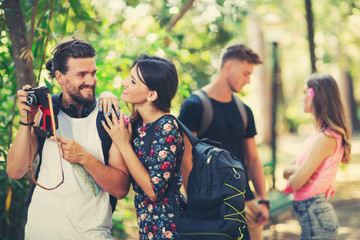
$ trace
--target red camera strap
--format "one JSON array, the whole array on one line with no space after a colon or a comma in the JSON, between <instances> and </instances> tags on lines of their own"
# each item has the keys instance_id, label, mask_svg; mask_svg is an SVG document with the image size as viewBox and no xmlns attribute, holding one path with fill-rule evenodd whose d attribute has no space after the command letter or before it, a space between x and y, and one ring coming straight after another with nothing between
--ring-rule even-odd
<instances>
[{"instance_id":1,"label":"red camera strap","mask_svg":"<svg viewBox=\"0 0 360 240\"><path fill-rule=\"evenodd\" d=\"M50 94L48 93L47 95L49 103L50 112L51 118L51 123L54 130L53 129L54 136L57 146L59 152L61 169L62 173L62 179L55 187L49 188L43 186L38 183L35 178L34 175L32 168L32 165L34 158L32 158L33 155L32 150L31 139L30 140L30 156L29 169L31 177L34 183L38 186L46 190L53 190L57 188L62 184L64 183L64 175L62 159L61 152L59 144L56 133L56 129L54 113L53 108L52 99ZM30 128L30 132L31 130L31 126L29 126ZM28 117L28 121L29 123L29 119ZM31 134L30 137L31 138Z\"/></svg>"}]
</instances>

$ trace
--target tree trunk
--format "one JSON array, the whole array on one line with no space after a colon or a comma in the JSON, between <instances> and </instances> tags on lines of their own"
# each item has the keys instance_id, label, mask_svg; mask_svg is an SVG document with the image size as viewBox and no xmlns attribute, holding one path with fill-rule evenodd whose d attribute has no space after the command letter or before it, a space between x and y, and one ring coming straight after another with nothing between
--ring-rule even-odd
<instances>
[{"instance_id":1,"label":"tree trunk","mask_svg":"<svg viewBox=\"0 0 360 240\"><path fill-rule=\"evenodd\" d=\"M25 22L20 2L20 0L4 0L2 3L2 9L4 9L5 21L9 31L9 34L12 45L12 51L14 59L15 65L15 70L17 82L17 89L21 89L23 85L28 84L35 87L36 85L35 77L33 71L33 66L32 62L33 58L31 50L29 47L26 28ZM5 231L11 235L11 239L17 240L24 239L24 235L25 217L18 217L20 221L15 226L7 225ZM12 201L18 201L16 202L24 201L24 199L19 199L18 195L14 193ZM16 213L20 210L16 209Z\"/></svg>"},{"instance_id":2,"label":"tree trunk","mask_svg":"<svg viewBox=\"0 0 360 240\"><path fill-rule=\"evenodd\" d=\"M306 10L306 15L308 34L308 38L310 54L311 63L311 67L312 73L315 73L317 71L316 66L315 48L314 37L313 15L312 8L312 4L311 0L305 0Z\"/></svg>"},{"instance_id":3,"label":"tree trunk","mask_svg":"<svg viewBox=\"0 0 360 240\"><path fill-rule=\"evenodd\" d=\"M25 22L20 2L20 0L3 0L3 8L5 12L5 16L6 24L9 30L10 38L12 45L12 50L15 63L15 69L17 80L17 88L21 89L23 85L28 84L34 87L36 86L35 76L34 76L32 63L33 57L31 50L29 47L26 28Z\"/></svg>"},{"instance_id":4,"label":"tree trunk","mask_svg":"<svg viewBox=\"0 0 360 240\"><path fill-rule=\"evenodd\" d=\"M346 81L348 92L348 96L347 94L349 104L349 108L351 120L352 128L353 132L359 133L360 131L360 122L357 116L357 110L356 101L354 95L353 79L349 71L347 71L346 74Z\"/></svg>"},{"instance_id":5,"label":"tree trunk","mask_svg":"<svg viewBox=\"0 0 360 240\"><path fill-rule=\"evenodd\" d=\"M258 94L256 94L256 98L252 101L250 101L250 107L252 107L252 110L256 112L256 108L259 109L260 114L259 118L255 119L258 124L257 125L258 132L262 135L264 143L270 146L271 140L271 119L272 115L271 108L272 104L271 91L271 78L267 76L266 68L265 64L261 64L257 66L253 74L251 83ZM265 57L266 55L264 38L259 25L258 20L253 10L248 12L247 31L249 46L256 52L257 52L263 62L267 62L266 61Z\"/></svg>"},{"instance_id":6,"label":"tree trunk","mask_svg":"<svg viewBox=\"0 0 360 240\"><path fill-rule=\"evenodd\" d=\"M352 124L350 104L349 98L350 92L347 76L346 68L339 62L335 63L331 66L331 75L334 77L338 84L341 97L341 100L343 104L345 117L347 121L347 123L351 129L353 128Z\"/></svg>"}]
</instances>

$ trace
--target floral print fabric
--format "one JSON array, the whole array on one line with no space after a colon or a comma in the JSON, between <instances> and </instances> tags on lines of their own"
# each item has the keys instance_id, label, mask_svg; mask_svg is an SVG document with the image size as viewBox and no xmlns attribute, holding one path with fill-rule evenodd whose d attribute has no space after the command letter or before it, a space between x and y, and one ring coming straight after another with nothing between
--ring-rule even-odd
<instances>
[{"instance_id":1,"label":"floral print fabric","mask_svg":"<svg viewBox=\"0 0 360 240\"><path fill-rule=\"evenodd\" d=\"M184 145L178 125L174 117L167 115L162 117L156 122L154 138L153 137L150 152L147 157L144 150L146 134L150 132L149 127L154 123L149 123L138 127L137 137L134 141L134 148L135 152L144 166L148 170L154 191L157 197L157 202L152 202L136 182L132 179L133 188L135 192L135 206L137 214L137 220L139 228L139 239L151 239L155 240L166 239L182 239L181 235L176 230L176 226L174 222L174 209L169 199L168 192L169 186L178 190L182 183L182 178L180 172L181 161L184 150Z\"/></svg>"}]
</instances>

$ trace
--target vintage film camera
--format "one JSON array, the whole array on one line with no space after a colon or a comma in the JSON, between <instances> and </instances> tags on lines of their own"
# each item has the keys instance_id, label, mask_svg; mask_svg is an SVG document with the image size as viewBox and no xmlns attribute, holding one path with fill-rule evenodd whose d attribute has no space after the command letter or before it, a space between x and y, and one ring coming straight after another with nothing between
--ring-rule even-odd
<instances>
[{"instance_id":1,"label":"vintage film camera","mask_svg":"<svg viewBox=\"0 0 360 240\"><path fill-rule=\"evenodd\" d=\"M47 95L47 94L51 92L49 91L48 87L44 86L37 88L31 88L27 90L23 90L25 91L29 94L28 95L26 99L26 104L33 108L40 107L49 107L49 105Z\"/></svg>"},{"instance_id":2,"label":"vintage film camera","mask_svg":"<svg viewBox=\"0 0 360 240\"><path fill-rule=\"evenodd\" d=\"M40 107L40 108L42 112L42 125L40 124L42 126L34 126L34 130L35 134L39 136L44 138L48 138L54 135L54 130L51 123L51 112L49 102L47 95L48 94L50 94L48 87L44 86L37 88L32 88L25 90L28 94L28 95L26 99L26 104L30 106L31 108L35 108ZM55 115L55 123L57 129L58 127L57 118Z\"/></svg>"}]
</instances>

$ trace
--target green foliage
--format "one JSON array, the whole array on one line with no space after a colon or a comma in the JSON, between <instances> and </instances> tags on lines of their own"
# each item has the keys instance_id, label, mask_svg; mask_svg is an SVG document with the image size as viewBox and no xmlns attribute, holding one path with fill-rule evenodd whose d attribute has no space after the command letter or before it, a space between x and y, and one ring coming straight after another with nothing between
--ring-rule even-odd
<instances>
[{"instance_id":1,"label":"green foliage","mask_svg":"<svg viewBox=\"0 0 360 240\"><path fill-rule=\"evenodd\" d=\"M112 235L115 239L126 239L131 236L132 236L138 231L136 221L137 223L137 218L133 207L134 205L133 200L134 196L133 192L129 192L128 196L118 202L117 207L114 213L113 214L113 219L112 217L113 222Z\"/></svg>"},{"instance_id":2,"label":"green foliage","mask_svg":"<svg viewBox=\"0 0 360 240\"><path fill-rule=\"evenodd\" d=\"M173 113L177 114L181 104L190 94L194 90L207 84L216 72L221 49L231 41L249 43L247 24L249 13L253 12L260 18L270 12L279 13L287 26L279 50L280 64L282 68L283 92L283 99L280 103L278 116L281 120L278 124L283 131L294 131L307 124L309 119L303 116L300 97L304 78L310 73L307 52L305 12L302 1L264 0L259 1L229 0L197 1L183 17L169 31L165 30L172 18L181 12L188 0L161 1L118 0L114 1L89 0L21 0L29 38L31 29L34 29L32 40L33 66L38 84L49 86L51 93L60 93L60 88L55 80L49 79L45 64L51 56L52 47L57 43L74 35L80 38L85 38L92 43L97 51L96 61L98 69L96 94L106 91L111 91L119 97L122 91L121 81L127 77L133 62L137 57L144 53L164 57L173 61L177 68L180 82L177 95L173 104ZM360 46L359 34L360 4L356 1L337 0L333 1L320 0L312 1L315 18L316 51L318 59L317 68L323 72L330 72L334 64L340 63L352 76L359 76ZM7 150L15 135L18 128L18 114L15 103L17 85L10 42L3 12L0 13L0 175L5 176L6 158ZM26 178L19 180L11 180L4 176L0 182L0 238L10 237L3 232L21 222L23 207L22 194L26 193L28 186ZM126 214L115 214L114 223L115 237L125 236L123 224L127 221ZM10 188L12 189L13 199L10 209L5 212L4 203ZM264 61L269 73L272 64L270 58L264 56ZM354 77L354 90L359 89L359 79ZM267 44L264 54L271 55L269 46ZM125 105L121 102L124 112L129 113ZM35 2L38 3L35 14ZM36 20L32 28L32 19ZM257 98L263 97L256 93Z\"/></svg>"},{"instance_id":3,"label":"green foliage","mask_svg":"<svg viewBox=\"0 0 360 240\"><path fill-rule=\"evenodd\" d=\"M22 226L25 212L25 204L24 200L26 196L29 183L26 178L19 180L13 180L8 177L5 171L6 167L7 150L11 143L14 135L13 131L16 131L17 127L13 127L13 124L17 122L14 117L18 115L15 105L15 99L17 86L14 72L14 64L11 52L11 45L7 36L2 35L0 38L0 107L0 115L0 239L11 239L15 236L21 237L21 231L19 231L19 226Z\"/></svg>"},{"instance_id":4,"label":"green foliage","mask_svg":"<svg viewBox=\"0 0 360 240\"><path fill-rule=\"evenodd\" d=\"M20 180L13 180L8 177L5 171L6 165L4 161L0 160L0 225L0 239L13 239L21 237L22 233L18 228L24 225L25 209L25 200L27 195L29 184L29 182L24 178ZM0 159L6 156L5 152L1 151Z\"/></svg>"},{"instance_id":5,"label":"green foliage","mask_svg":"<svg viewBox=\"0 0 360 240\"><path fill-rule=\"evenodd\" d=\"M15 73L15 66L12 54L11 44L5 23L3 12L0 15L0 100L0 196L0 239L19 239L23 238L23 231L25 212L25 201L29 187L29 182L26 176L19 180L13 180L8 177L6 173L6 167L7 151L17 131L18 127L19 114L16 105L16 95L17 85ZM34 72L39 76L43 76L43 78L38 78L50 88L51 92L59 92L58 87L51 81L45 79L42 70L48 48L47 42L55 44L58 36L67 34L66 23L69 16L69 10L71 6L76 8L78 15L74 19L80 22L85 20L89 21L87 25L92 28L94 25L92 20L88 15L86 10L81 10L79 1L71 1L70 7L63 7L59 5L52 11L48 0L46 1L39 0L36 18L36 30L34 34L33 50L34 60ZM33 12L34 1L23 1L23 8L25 20L29 27ZM54 14L58 17L63 19L64 23L57 25L61 27L59 32L52 32L52 23L50 17L53 11L56 11L61 14ZM79 14L79 11L83 11L83 14ZM59 19L55 18L55 23Z\"/></svg>"}]
</instances>

